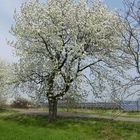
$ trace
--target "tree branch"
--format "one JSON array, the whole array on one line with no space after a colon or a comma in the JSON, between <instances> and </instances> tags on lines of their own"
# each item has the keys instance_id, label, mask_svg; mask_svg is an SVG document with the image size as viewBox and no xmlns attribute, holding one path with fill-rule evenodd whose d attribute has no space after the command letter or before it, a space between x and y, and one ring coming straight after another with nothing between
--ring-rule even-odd
<instances>
[{"instance_id":1,"label":"tree branch","mask_svg":"<svg viewBox=\"0 0 140 140\"><path fill-rule=\"evenodd\" d=\"M48 47L48 45L46 41L43 36L39 35L41 34L39 32L38 34L42 40L45 45L46 49L47 50L49 54L51 59L53 59L53 56L51 52Z\"/></svg>"},{"instance_id":2,"label":"tree branch","mask_svg":"<svg viewBox=\"0 0 140 140\"><path fill-rule=\"evenodd\" d=\"M57 68L60 69L63 67L67 60L68 56L67 48L66 50L65 48L66 52L65 57L63 61L59 67Z\"/></svg>"},{"instance_id":3,"label":"tree branch","mask_svg":"<svg viewBox=\"0 0 140 140\"><path fill-rule=\"evenodd\" d=\"M99 62L103 60L101 59L99 59L99 60L88 65L78 70L78 72L80 72L88 68L93 65L94 65Z\"/></svg>"}]
</instances>

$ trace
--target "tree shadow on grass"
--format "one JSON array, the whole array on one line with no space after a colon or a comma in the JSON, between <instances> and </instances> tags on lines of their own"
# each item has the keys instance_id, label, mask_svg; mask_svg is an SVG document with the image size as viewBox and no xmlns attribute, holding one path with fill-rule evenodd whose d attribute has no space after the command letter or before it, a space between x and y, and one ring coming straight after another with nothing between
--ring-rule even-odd
<instances>
[{"instance_id":1,"label":"tree shadow on grass","mask_svg":"<svg viewBox=\"0 0 140 140\"><path fill-rule=\"evenodd\" d=\"M9 110L2 108L0 108L0 113L10 112L9 111Z\"/></svg>"},{"instance_id":2,"label":"tree shadow on grass","mask_svg":"<svg viewBox=\"0 0 140 140\"><path fill-rule=\"evenodd\" d=\"M41 127L50 127L48 128L52 127L52 128L56 126L56 128L59 124L59 128L66 129L67 127L66 122L65 125L63 121L63 126L60 120L58 124L58 121L51 123L48 122L48 117L46 116L30 115L25 115L17 114L15 115L11 115L7 117L4 117L3 120L7 121L11 121L15 122L20 125L28 126Z\"/></svg>"},{"instance_id":3,"label":"tree shadow on grass","mask_svg":"<svg viewBox=\"0 0 140 140\"><path fill-rule=\"evenodd\" d=\"M57 129L57 128L61 129L65 129L63 130L71 128L72 126L76 126L76 125L81 127L82 128L84 126L92 126L99 122L103 121L105 120L98 119L94 119L78 118L70 117L64 118L66 117L58 117L58 119L54 122L50 123L48 122L48 118L47 116L31 115L15 114L14 116L12 113L12 115L2 118L3 120L8 121L13 121L20 125L30 126L39 127L48 127L54 129L52 128Z\"/></svg>"}]
</instances>

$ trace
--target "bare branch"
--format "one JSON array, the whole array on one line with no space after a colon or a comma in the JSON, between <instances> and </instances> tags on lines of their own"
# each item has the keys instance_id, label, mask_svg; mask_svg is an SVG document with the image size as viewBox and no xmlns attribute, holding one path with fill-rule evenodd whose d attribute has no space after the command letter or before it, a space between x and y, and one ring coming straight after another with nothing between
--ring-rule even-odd
<instances>
[{"instance_id":1,"label":"bare branch","mask_svg":"<svg viewBox=\"0 0 140 140\"><path fill-rule=\"evenodd\" d=\"M78 70L78 72L80 72L96 64L102 61L102 59L99 60L88 65Z\"/></svg>"}]
</instances>

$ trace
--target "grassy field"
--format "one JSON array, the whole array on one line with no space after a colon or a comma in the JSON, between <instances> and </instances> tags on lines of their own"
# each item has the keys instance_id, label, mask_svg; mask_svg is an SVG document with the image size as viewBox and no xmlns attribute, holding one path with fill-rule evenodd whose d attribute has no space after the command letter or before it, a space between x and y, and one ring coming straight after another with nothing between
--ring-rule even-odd
<instances>
[{"instance_id":1,"label":"grassy field","mask_svg":"<svg viewBox=\"0 0 140 140\"><path fill-rule=\"evenodd\" d=\"M82 113L87 113L94 114L105 115L114 116L112 115L116 116L115 115L121 116L132 117L140 117L140 111L126 111L119 109L104 109L100 108L88 109L71 109L67 110L66 108L59 108L58 111L66 112L69 111L67 112L72 112L79 113L77 112Z\"/></svg>"},{"instance_id":2,"label":"grassy field","mask_svg":"<svg viewBox=\"0 0 140 140\"><path fill-rule=\"evenodd\" d=\"M100 115L115 116L131 117L136 118L140 118L140 111L126 111L118 109L103 109L99 108L89 109L80 109L76 108L78 109L74 109L72 108L67 110L66 108L58 108L58 111L61 112L67 112L82 113L96 114ZM37 108L39 109L34 109L36 110L45 112L49 110L46 108Z\"/></svg>"},{"instance_id":3,"label":"grassy field","mask_svg":"<svg viewBox=\"0 0 140 140\"><path fill-rule=\"evenodd\" d=\"M40 116L22 115L12 111L0 110L0 140L139 140L140 136L140 123L136 123L117 121L111 121L96 119L90 119L70 118L60 118L55 122L51 124L47 122L47 117Z\"/></svg>"}]
</instances>

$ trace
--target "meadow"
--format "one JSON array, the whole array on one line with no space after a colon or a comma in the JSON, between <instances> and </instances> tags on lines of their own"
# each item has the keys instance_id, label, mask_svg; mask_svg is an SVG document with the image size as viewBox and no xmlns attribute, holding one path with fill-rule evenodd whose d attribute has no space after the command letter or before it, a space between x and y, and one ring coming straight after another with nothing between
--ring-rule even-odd
<instances>
[{"instance_id":1,"label":"meadow","mask_svg":"<svg viewBox=\"0 0 140 140\"><path fill-rule=\"evenodd\" d=\"M140 136L140 123L128 122L99 119L73 118L64 118L60 117L56 122L52 123L48 123L47 118L46 116L24 115L19 113L15 111L1 109L0 112L0 140L139 140Z\"/></svg>"}]
</instances>

